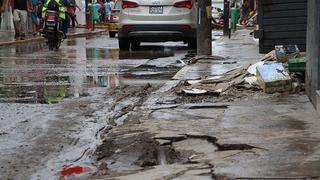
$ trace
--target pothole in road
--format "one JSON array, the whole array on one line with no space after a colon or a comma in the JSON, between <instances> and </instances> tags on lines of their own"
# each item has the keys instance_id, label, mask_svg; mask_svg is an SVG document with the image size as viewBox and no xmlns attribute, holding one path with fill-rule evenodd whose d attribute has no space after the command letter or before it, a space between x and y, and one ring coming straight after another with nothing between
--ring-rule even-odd
<instances>
[{"instance_id":1,"label":"pothole in road","mask_svg":"<svg viewBox=\"0 0 320 180\"><path fill-rule=\"evenodd\" d=\"M127 134L109 134L113 138L109 138L103 142L101 146L98 147L95 153L96 157L100 164L100 174L104 170L108 169L108 172L114 172L120 173L130 171L141 170L148 167L159 165L172 164L181 160L180 153L175 151L172 147L168 146L161 146L159 142L152 138L152 136L148 133L130 132L125 133Z\"/></svg>"},{"instance_id":2,"label":"pothole in road","mask_svg":"<svg viewBox=\"0 0 320 180\"><path fill-rule=\"evenodd\" d=\"M134 173L138 171L144 170L149 167L160 165L166 165L176 163L200 163L196 161L191 161L192 158L199 155L211 154L220 151L238 150L240 151L253 149L257 147L245 144L219 144L216 137L199 134L170 135L154 136L141 130L140 132L131 130L118 129L120 130L118 131L111 132L101 145L97 149L95 153L100 164L100 166L98 174L102 172L109 174Z\"/></svg>"}]
</instances>

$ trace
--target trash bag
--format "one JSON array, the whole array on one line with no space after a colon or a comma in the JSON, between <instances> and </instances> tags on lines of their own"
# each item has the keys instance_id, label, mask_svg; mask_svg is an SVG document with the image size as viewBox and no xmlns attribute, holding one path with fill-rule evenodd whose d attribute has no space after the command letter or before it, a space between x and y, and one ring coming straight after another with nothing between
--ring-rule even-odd
<instances>
[{"instance_id":1,"label":"trash bag","mask_svg":"<svg viewBox=\"0 0 320 180\"><path fill-rule=\"evenodd\" d=\"M13 18L12 9L10 5L10 1L5 1L7 2L5 7L5 11L1 14L0 34L0 38L8 38L8 36L14 35L15 31L14 27Z\"/></svg>"}]
</instances>

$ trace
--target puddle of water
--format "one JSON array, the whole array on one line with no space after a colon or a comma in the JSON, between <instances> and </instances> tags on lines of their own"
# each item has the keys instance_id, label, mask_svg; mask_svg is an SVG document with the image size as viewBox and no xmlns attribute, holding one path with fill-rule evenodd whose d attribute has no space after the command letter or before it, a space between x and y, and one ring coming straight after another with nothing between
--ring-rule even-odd
<instances>
[{"instance_id":1,"label":"puddle of water","mask_svg":"<svg viewBox=\"0 0 320 180\"><path fill-rule=\"evenodd\" d=\"M166 70L152 69L132 69L135 62L137 66L146 61L139 61L142 59L151 58L149 59L167 56L173 56L175 52L170 48L159 48L153 47L148 51L141 51L121 52L116 48L86 48L85 42L75 39L66 41L67 46L62 47L58 52L48 52L46 44L30 44L22 46L13 46L0 49L0 102L33 103L47 103L52 104L61 102L65 98L88 96L90 88L99 87L110 88L130 84L134 85L151 83L152 84L161 84L170 78L178 69L170 70L170 67ZM119 61L120 56L125 59L140 59L137 61ZM129 71L124 69L129 62Z\"/></svg>"},{"instance_id":2,"label":"puddle of water","mask_svg":"<svg viewBox=\"0 0 320 180\"><path fill-rule=\"evenodd\" d=\"M86 51L86 56L87 60L91 60L104 59L118 59L119 57L119 49L112 48L87 48Z\"/></svg>"},{"instance_id":3,"label":"puddle of water","mask_svg":"<svg viewBox=\"0 0 320 180\"><path fill-rule=\"evenodd\" d=\"M55 103L60 102L67 97L79 97L88 95L89 89L91 88L98 87L111 88L128 84L134 84L134 85L151 83L152 84L159 84L163 83L173 75L162 73L164 72L145 72L141 71L128 73L114 72L99 72L96 68L96 72L89 72L93 75L84 76L81 72L77 76L74 72L69 75L51 75L50 73L37 71L35 72L18 74L16 73L11 74L7 72L0 73L0 102L43 103Z\"/></svg>"},{"instance_id":4,"label":"puddle of water","mask_svg":"<svg viewBox=\"0 0 320 180\"><path fill-rule=\"evenodd\" d=\"M170 57L175 55L174 50L170 48L156 48L148 46L142 46L140 50L134 51L120 51L119 54L119 59L156 59L166 57Z\"/></svg>"},{"instance_id":5,"label":"puddle of water","mask_svg":"<svg viewBox=\"0 0 320 180\"><path fill-rule=\"evenodd\" d=\"M74 97L87 96L89 88L98 87L105 87L109 88L118 86L120 85L119 76L114 74L111 74L106 76L97 76L75 77L65 77L66 82L62 80L65 78L56 77L57 81L46 81L44 76L44 82L38 82L40 83L29 81L28 79L24 82L20 81L17 85L12 80L5 77L2 79L0 79L0 82L4 84L0 86L0 102L40 103L47 103L52 104L61 102L64 98L69 97ZM13 78L19 78L18 76Z\"/></svg>"}]
</instances>

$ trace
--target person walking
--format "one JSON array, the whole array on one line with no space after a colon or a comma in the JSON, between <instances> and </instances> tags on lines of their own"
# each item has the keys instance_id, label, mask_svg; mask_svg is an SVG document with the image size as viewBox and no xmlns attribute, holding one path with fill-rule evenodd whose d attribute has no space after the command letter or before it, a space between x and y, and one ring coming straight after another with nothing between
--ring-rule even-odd
<instances>
[{"instance_id":1,"label":"person walking","mask_svg":"<svg viewBox=\"0 0 320 180\"><path fill-rule=\"evenodd\" d=\"M111 22L112 20L112 14L113 2L109 0L106 0L106 3L104 4L105 10L106 14L105 12L106 16L106 20L107 22Z\"/></svg>"},{"instance_id":2,"label":"person walking","mask_svg":"<svg viewBox=\"0 0 320 180\"><path fill-rule=\"evenodd\" d=\"M98 11L99 15L99 19L100 23L105 23L105 12L104 1L102 0L98 0L96 4L97 4L99 8Z\"/></svg>"},{"instance_id":3,"label":"person walking","mask_svg":"<svg viewBox=\"0 0 320 180\"><path fill-rule=\"evenodd\" d=\"M26 24L28 16L28 12L32 13L31 2L30 0L14 0L13 17L14 22L16 29L16 33L15 38L18 39L24 40L26 36Z\"/></svg>"},{"instance_id":4,"label":"person walking","mask_svg":"<svg viewBox=\"0 0 320 180\"><path fill-rule=\"evenodd\" d=\"M32 22L33 36L37 35L39 27L40 21L38 18L37 14L38 12L38 0L32 0L32 9L31 16Z\"/></svg>"},{"instance_id":5,"label":"person walking","mask_svg":"<svg viewBox=\"0 0 320 180\"><path fill-rule=\"evenodd\" d=\"M65 12L65 19L63 19L62 28L63 33L64 31L64 38L66 38L66 34L67 34L70 23L70 18L71 20L69 13L67 12L67 8L70 7L70 0L61 0L62 5L64 6Z\"/></svg>"},{"instance_id":6,"label":"person walking","mask_svg":"<svg viewBox=\"0 0 320 180\"><path fill-rule=\"evenodd\" d=\"M14 31L15 33L13 22L12 10L11 1L9 0L1 0L0 13L0 37L5 36L9 37L7 35L12 36L10 35L11 33L13 37Z\"/></svg>"},{"instance_id":7,"label":"person walking","mask_svg":"<svg viewBox=\"0 0 320 180\"><path fill-rule=\"evenodd\" d=\"M0 0L0 24L1 26L2 16L1 18L3 11L4 13L5 2L4 4L3 0Z\"/></svg>"},{"instance_id":8,"label":"person walking","mask_svg":"<svg viewBox=\"0 0 320 180\"><path fill-rule=\"evenodd\" d=\"M75 28L76 24L78 25L79 24L77 20L75 10L76 12L76 8L78 8L79 11L81 11L80 7L77 5L75 0L70 0L70 5L67 9L67 11L70 16L72 24L72 28Z\"/></svg>"}]
</instances>

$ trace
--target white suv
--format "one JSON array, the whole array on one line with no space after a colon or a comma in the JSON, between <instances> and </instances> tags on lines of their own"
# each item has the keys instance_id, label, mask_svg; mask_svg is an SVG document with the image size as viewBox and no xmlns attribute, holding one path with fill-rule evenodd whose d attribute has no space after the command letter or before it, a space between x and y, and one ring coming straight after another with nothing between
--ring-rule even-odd
<instances>
[{"instance_id":1,"label":"white suv","mask_svg":"<svg viewBox=\"0 0 320 180\"><path fill-rule=\"evenodd\" d=\"M194 0L122 0L122 11L120 15L119 22L120 27L118 35L119 45L120 50L129 50L130 45L134 48L139 46L141 42L155 42L178 41L183 41L188 43L189 48L195 48L196 44L196 6Z\"/></svg>"}]
</instances>

